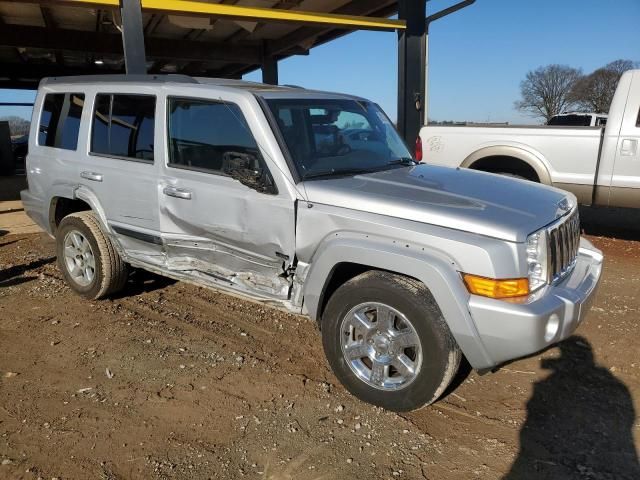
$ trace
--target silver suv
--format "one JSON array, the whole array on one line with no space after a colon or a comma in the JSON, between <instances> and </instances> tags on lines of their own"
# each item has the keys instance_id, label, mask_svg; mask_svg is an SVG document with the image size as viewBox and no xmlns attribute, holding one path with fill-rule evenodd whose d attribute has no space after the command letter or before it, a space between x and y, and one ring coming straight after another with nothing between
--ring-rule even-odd
<instances>
[{"instance_id":1,"label":"silver suv","mask_svg":"<svg viewBox=\"0 0 640 480\"><path fill-rule=\"evenodd\" d=\"M363 400L396 411L412 410L437 400L456 373L463 354L474 368L485 371L509 360L536 352L569 336L583 318L600 277L603 257L587 240L581 238L575 196L553 188L479 172L417 164L384 112L374 103L359 97L228 80L201 79L179 76L45 78L40 85L34 109L27 162L29 189L21 193L25 209L40 226L56 238L58 263L67 284L84 298L99 299L124 288L130 266L238 294L318 320L326 355L335 374L350 392Z\"/></svg>"}]
</instances>

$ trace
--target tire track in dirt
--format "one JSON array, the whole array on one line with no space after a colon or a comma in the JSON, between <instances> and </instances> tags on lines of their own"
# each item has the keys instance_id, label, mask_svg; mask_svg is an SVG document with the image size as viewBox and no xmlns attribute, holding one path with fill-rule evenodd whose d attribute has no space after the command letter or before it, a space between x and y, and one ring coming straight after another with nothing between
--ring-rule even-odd
<instances>
[{"instance_id":1,"label":"tire track in dirt","mask_svg":"<svg viewBox=\"0 0 640 480\"><path fill-rule=\"evenodd\" d=\"M172 334L176 335L175 329L179 329L182 336L189 338L199 335L218 348L246 353L266 363L273 363L285 373L297 373L304 371L307 377L326 378L328 374L321 347L319 332L312 321L263 307L243 304L231 297L222 300L216 296L221 294L203 294L198 287L179 288L172 286L163 291L162 295L148 299L139 297L120 299L119 303L123 308L139 317L137 322L151 320L157 322L160 329L172 329ZM286 359L295 359L296 369L289 368L291 361ZM155 333L145 325L145 333Z\"/></svg>"}]
</instances>

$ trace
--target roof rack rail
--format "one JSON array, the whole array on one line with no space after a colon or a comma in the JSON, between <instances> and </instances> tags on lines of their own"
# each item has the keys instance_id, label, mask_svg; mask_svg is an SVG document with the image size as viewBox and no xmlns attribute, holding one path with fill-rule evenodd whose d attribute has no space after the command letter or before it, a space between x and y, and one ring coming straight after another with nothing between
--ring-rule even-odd
<instances>
[{"instance_id":1,"label":"roof rack rail","mask_svg":"<svg viewBox=\"0 0 640 480\"><path fill-rule=\"evenodd\" d=\"M50 77L43 78L40 84L41 86L48 85L76 83L106 83L129 82L174 83L183 83L198 84L199 82L194 78L187 75L175 74L157 74L139 75L117 74L106 74L104 75L92 75L72 76Z\"/></svg>"}]
</instances>

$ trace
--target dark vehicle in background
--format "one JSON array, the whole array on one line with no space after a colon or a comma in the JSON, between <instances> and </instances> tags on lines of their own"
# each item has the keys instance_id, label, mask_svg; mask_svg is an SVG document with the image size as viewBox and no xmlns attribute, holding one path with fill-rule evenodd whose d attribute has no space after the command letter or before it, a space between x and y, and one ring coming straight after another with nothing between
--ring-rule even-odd
<instances>
[{"instance_id":1,"label":"dark vehicle in background","mask_svg":"<svg viewBox=\"0 0 640 480\"><path fill-rule=\"evenodd\" d=\"M11 149L13 154L14 162L14 168L16 173L24 173L25 165L25 159L28 152L28 134L26 134L21 136L12 138L11 141Z\"/></svg>"},{"instance_id":2,"label":"dark vehicle in background","mask_svg":"<svg viewBox=\"0 0 640 480\"><path fill-rule=\"evenodd\" d=\"M25 171L25 160L28 149L28 134L20 136L12 137L10 133L9 122L0 122L0 175L7 176L17 174L23 174Z\"/></svg>"},{"instance_id":3,"label":"dark vehicle in background","mask_svg":"<svg viewBox=\"0 0 640 480\"><path fill-rule=\"evenodd\" d=\"M12 175L14 172L15 164L11 142L11 138L9 126L9 123L5 121L0 121L0 175Z\"/></svg>"}]
</instances>

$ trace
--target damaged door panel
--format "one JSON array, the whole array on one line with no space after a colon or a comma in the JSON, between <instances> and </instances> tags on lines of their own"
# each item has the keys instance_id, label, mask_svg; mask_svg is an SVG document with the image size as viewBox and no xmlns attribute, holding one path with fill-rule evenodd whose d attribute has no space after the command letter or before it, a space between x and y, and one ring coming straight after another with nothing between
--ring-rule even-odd
<instances>
[{"instance_id":1,"label":"damaged door panel","mask_svg":"<svg viewBox=\"0 0 640 480\"><path fill-rule=\"evenodd\" d=\"M227 283L229 287L263 297L284 300L289 299L291 284L289 272L293 262L295 221L294 202L288 197L278 195L273 185L273 181L241 110L236 104L212 100L169 97L167 103L167 136L168 140L167 165L159 184L161 229L166 253L166 269L175 272L189 272L202 278Z\"/></svg>"},{"instance_id":2,"label":"damaged door panel","mask_svg":"<svg viewBox=\"0 0 640 480\"><path fill-rule=\"evenodd\" d=\"M260 292L264 295L284 299L288 298L290 283L285 273L291 262L278 254L286 251L293 227L293 206L273 205L276 198L268 199L240 184L234 185L234 179L212 177L208 183L190 178L189 172L181 172L181 175L163 178L165 185L178 184L194 192L191 200L187 201L163 195L161 199L161 220L166 252L166 266L171 270L188 271L193 270L220 277L236 285L242 290Z\"/></svg>"}]
</instances>

